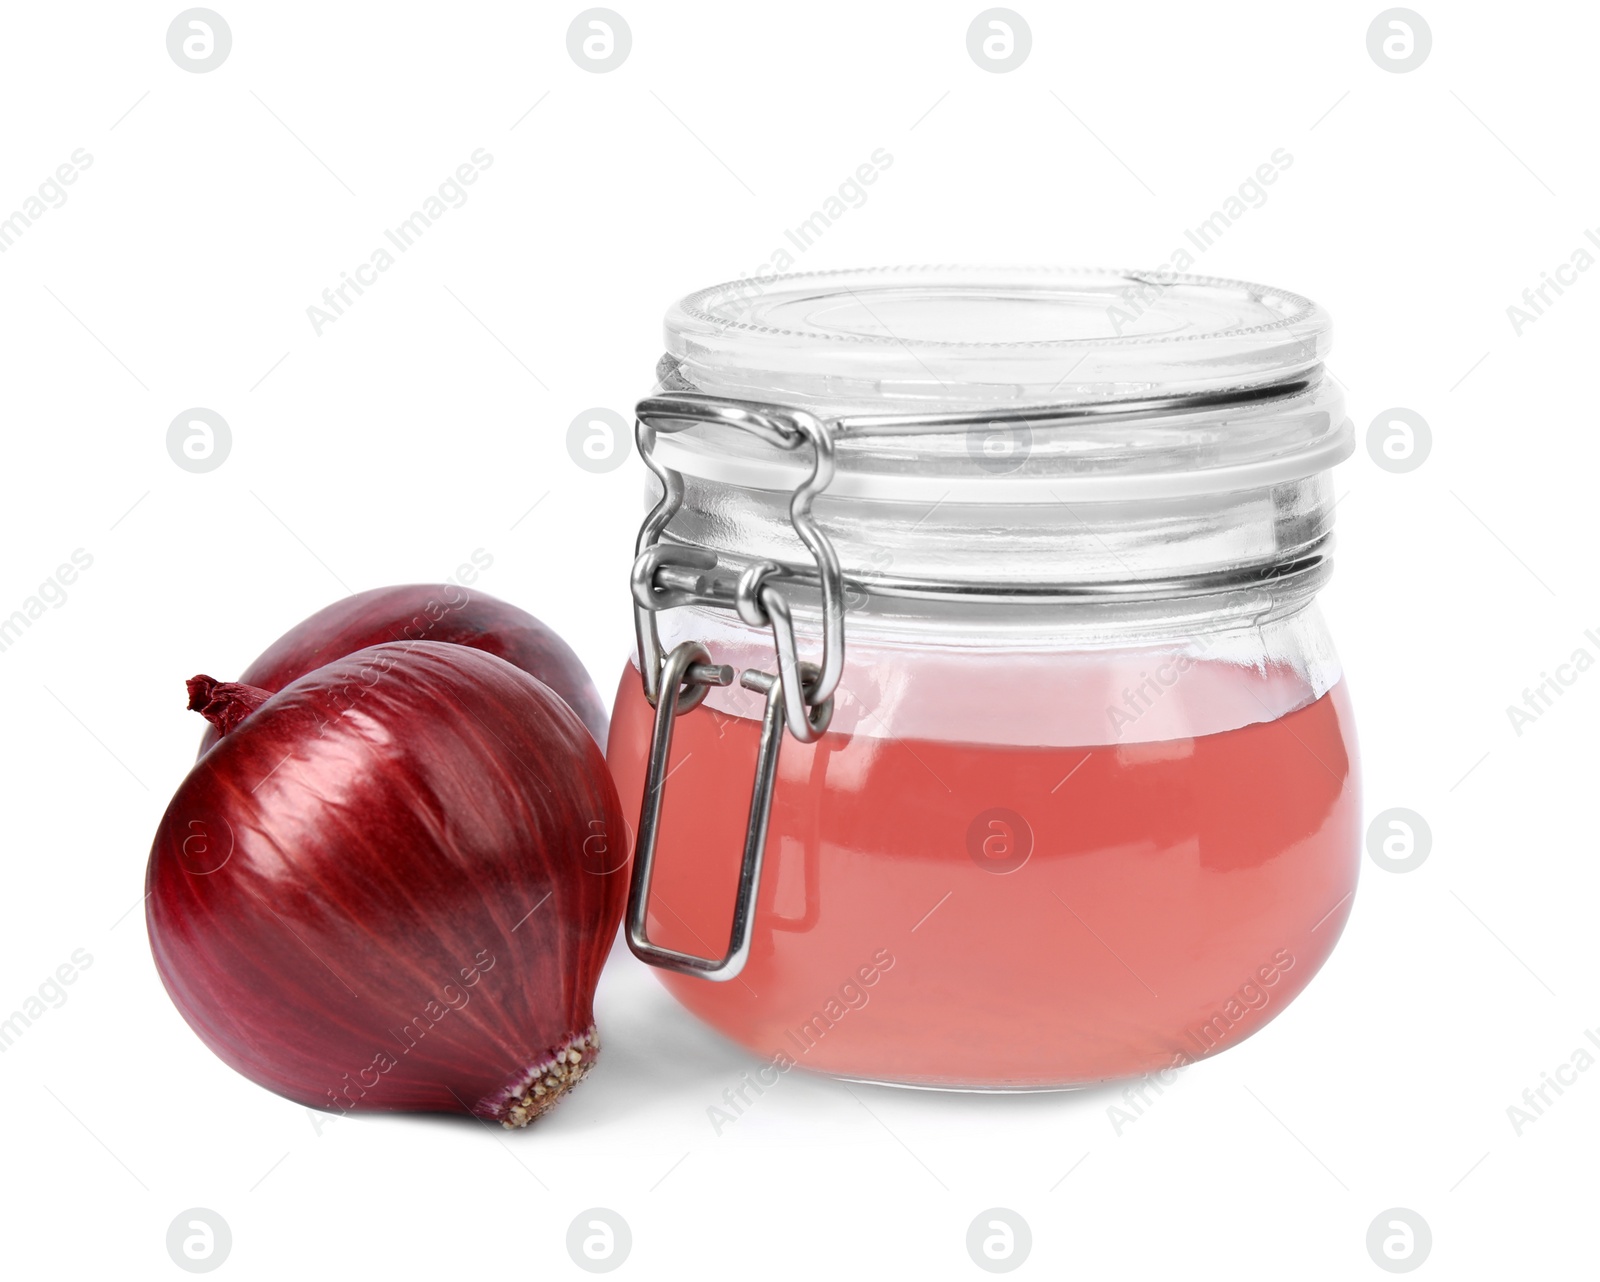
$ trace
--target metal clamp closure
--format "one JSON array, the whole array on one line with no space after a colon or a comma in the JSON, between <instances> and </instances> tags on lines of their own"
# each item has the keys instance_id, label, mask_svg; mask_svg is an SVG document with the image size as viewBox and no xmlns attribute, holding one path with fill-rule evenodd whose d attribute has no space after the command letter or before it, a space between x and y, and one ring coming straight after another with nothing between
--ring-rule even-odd
<instances>
[{"instance_id":1,"label":"metal clamp closure","mask_svg":"<svg viewBox=\"0 0 1600 1282\"><path fill-rule=\"evenodd\" d=\"M834 547L812 516L812 504L832 480L835 465L833 435L821 420L805 412L690 393L672 393L639 403L636 435L640 456L662 484L663 496L641 526L631 580L642 683L655 716L630 887L627 936L631 951L655 966L716 981L738 976L748 958L760 873L784 729L803 743L813 743L829 726L844 659L844 596L842 571ZM730 685L732 668L713 664L704 645L688 640L664 655L656 618L658 611L693 604L731 606L748 625L772 629L778 673L749 669L740 674L741 685L767 694L729 948L721 959L699 957L651 944L647 934L649 895L675 719L703 701L711 685ZM715 553L661 542L661 536L684 500L682 474L661 465L652 454L657 431L673 432L704 421L745 429L786 450L809 444L815 454L812 472L791 498L789 518L814 560L823 609L823 647L820 664L803 663L799 658L789 601L779 583L783 567L769 560L746 566L730 595L718 590Z\"/></svg>"}]
</instances>

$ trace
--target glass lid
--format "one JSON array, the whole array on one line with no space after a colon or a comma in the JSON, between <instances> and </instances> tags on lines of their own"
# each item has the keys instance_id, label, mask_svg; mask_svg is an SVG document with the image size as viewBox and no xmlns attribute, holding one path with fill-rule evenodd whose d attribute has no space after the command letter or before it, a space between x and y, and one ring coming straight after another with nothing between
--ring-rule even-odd
<instances>
[{"instance_id":1,"label":"glass lid","mask_svg":"<svg viewBox=\"0 0 1600 1282\"><path fill-rule=\"evenodd\" d=\"M838 467L829 494L874 500L1027 503L1166 499L1267 488L1323 474L1354 449L1339 387L1321 365L1332 343L1327 311L1298 294L1248 283L1156 272L1045 268L904 267L813 273L727 283L691 294L668 310L660 389L807 411L831 423ZM661 431L654 455L664 466L713 484L792 492L810 472L809 455L722 423L701 421Z\"/></svg>"},{"instance_id":2,"label":"glass lid","mask_svg":"<svg viewBox=\"0 0 1600 1282\"><path fill-rule=\"evenodd\" d=\"M730 282L689 294L666 315L667 350L687 382L710 394L804 405L820 413L915 411L931 404L974 408L1029 405L1075 405L1244 388L1301 377L1321 363L1331 343L1330 317L1319 305L1291 292L1248 283L1172 273L1097 269L922 266L809 273Z\"/></svg>"}]
</instances>

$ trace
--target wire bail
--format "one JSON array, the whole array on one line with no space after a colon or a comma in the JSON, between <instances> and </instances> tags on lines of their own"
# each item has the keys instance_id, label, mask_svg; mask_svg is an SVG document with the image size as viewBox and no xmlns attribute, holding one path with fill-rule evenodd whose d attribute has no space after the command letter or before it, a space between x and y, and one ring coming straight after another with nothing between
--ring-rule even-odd
<instances>
[{"instance_id":1,"label":"wire bail","mask_svg":"<svg viewBox=\"0 0 1600 1282\"><path fill-rule=\"evenodd\" d=\"M673 393L640 401L635 434L640 456L662 484L663 495L641 526L630 580L643 688L655 714L630 885L627 927L628 947L642 960L662 968L715 981L731 980L741 972L750 953L756 899L784 729L804 744L816 741L830 724L844 660L844 589L839 561L833 545L812 517L812 504L833 479L834 441L827 424L805 412L690 393ZM733 668L715 664L703 643L687 640L664 654L656 617L661 610L696 604L731 606L747 624L772 630L778 671L744 670L739 683L767 696L729 945L720 960L657 946L648 937L649 899L675 720L701 703L712 685L732 684ZM684 501L684 478L653 457L657 431L676 432L699 422L716 422L747 430L787 450L810 444L815 455L812 471L790 500L790 522L815 561L823 611L823 647L820 665L800 661L789 601L781 586L785 568L771 560L748 565L731 589L714 575L720 562L714 552L663 541L662 535Z\"/></svg>"}]
</instances>

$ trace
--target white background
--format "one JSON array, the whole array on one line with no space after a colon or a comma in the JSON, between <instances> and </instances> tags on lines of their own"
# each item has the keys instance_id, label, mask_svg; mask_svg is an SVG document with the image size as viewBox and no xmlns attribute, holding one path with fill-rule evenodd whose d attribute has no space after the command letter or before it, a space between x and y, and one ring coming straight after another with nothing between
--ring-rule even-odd
<instances>
[{"instance_id":1,"label":"white background","mask_svg":"<svg viewBox=\"0 0 1600 1282\"><path fill-rule=\"evenodd\" d=\"M1417 1210L1434 1234L1423 1276L1508 1277L1592 1271L1598 1068L1517 1136L1506 1111L1600 1026L1595 957L1595 670L1519 737L1505 710L1600 628L1592 549L1598 271L1589 271L1518 337L1505 310L1600 227L1592 5L1424 5L1434 48L1418 71L1383 71L1365 46L1378 3L1047 5L1018 0L1034 42L1020 70L986 73L965 47L979 3L770 5L614 0L633 30L630 58L608 75L581 70L565 47L577 5L216 3L234 35L229 59L206 75L179 69L164 42L179 5L8 6L0 61L0 218L82 147L93 165L0 256L0 400L5 446L0 616L18 607L79 547L94 563L0 658L5 792L0 1014L17 1007L79 947L94 963L1 1057L0 1258L7 1276L180 1276L164 1245L174 1215L204 1206L232 1226L225 1277L581 1277L564 1248L568 1222L592 1205L624 1215L635 1239L625 1276L980 1276L963 1243L974 1215L999 1205L1027 1218L1034 1242L1023 1276L1381 1277L1364 1246L1368 1225L1386 1207ZM1107 1118L1117 1089L1009 1099L851 1088L794 1073L718 1136L705 1112L753 1061L696 1026L624 951L614 956L600 993L601 1067L559 1110L523 1134L431 1119L323 1120L236 1077L191 1034L158 984L138 910L149 838L199 739L181 684L197 670L232 677L282 630L350 589L446 577L477 548L494 558L480 586L532 610L572 641L609 699L630 638L626 573L643 483L639 462L596 476L569 459L566 425L591 405L625 412L650 383L663 309L678 294L755 269L878 147L894 164L796 266L979 261L1158 265L1278 147L1294 164L1196 267L1304 291L1336 317L1334 360L1359 434L1387 407L1410 407L1432 425L1432 455L1408 475L1382 472L1363 449L1339 470L1339 567L1324 600L1358 710L1368 815L1405 805L1432 825L1431 857L1403 876L1368 860L1344 942L1306 993L1259 1037L1190 1071L1120 1136ZM419 244L319 337L305 313L478 147L494 164ZM191 475L167 457L167 424L194 405L224 416L234 444L220 469Z\"/></svg>"}]
</instances>

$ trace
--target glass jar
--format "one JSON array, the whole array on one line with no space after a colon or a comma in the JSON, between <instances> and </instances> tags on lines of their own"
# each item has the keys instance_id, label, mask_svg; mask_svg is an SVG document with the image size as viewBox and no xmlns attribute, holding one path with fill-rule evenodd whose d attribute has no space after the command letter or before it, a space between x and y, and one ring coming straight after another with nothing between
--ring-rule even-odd
<instances>
[{"instance_id":1,"label":"glass jar","mask_svg":"<svg viewBox=\"0 0 1600 1282\"><path fill-rule=\"evenodd\" d=\"M956 1089L1059 1089L1179 1066L1235 1044L1274 1018L1326 960L1349 912L1357 875L1359 802L1353 723L1337 657L1313 598L1331 570L1332 467L1353 449L1338 387L1322 368L1332 331L1322 308L1286 291L1208 278L1100 271L937 268L816 273L734 283L694 293L669 310L657 394L639 404L639 447L654 476L632 581L639 643L619 686L607 752L625 805L639 808L628 940L688 1010L761 1057L853 1079Z\"/></svg>"}]
</instances>

